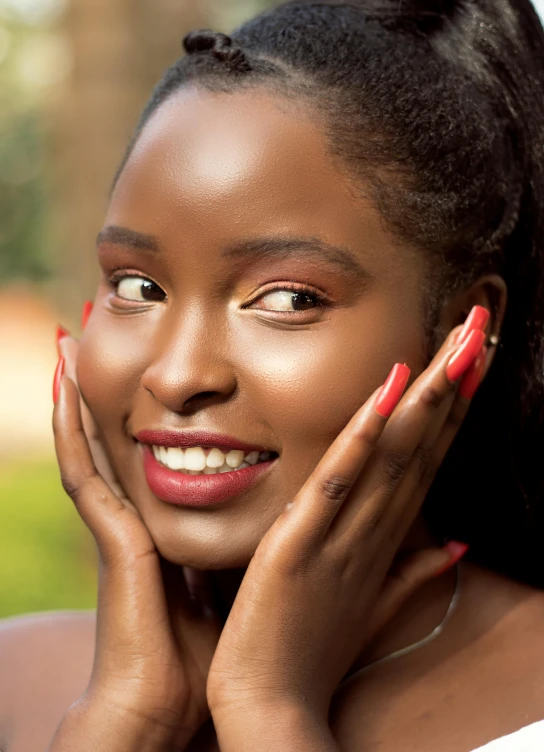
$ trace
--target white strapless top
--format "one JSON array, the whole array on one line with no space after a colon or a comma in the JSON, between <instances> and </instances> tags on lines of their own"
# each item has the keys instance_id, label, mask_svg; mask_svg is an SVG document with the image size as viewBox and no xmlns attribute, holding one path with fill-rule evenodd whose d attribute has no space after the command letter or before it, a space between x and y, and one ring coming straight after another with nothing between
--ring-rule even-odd
<instances>
[{"instance_id":1,"label":"white strapless top","mask_svg":"<svg viewBox=\"0 0 544 752\"><path fill-rule=\"evenodd\" d=\"M540 721L503 738L496 740L472 752L543 752L544 748L544 721Z\"/></svg>"}]
</instances>

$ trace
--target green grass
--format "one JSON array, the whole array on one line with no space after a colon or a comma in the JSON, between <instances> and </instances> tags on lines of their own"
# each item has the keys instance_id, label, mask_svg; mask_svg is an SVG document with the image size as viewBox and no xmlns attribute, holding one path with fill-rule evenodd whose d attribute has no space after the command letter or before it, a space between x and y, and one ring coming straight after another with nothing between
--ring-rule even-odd
<instances>
[{"instance_id":1,"label":"green grass","mask_svg":"<svg viewBox=\"0 0 544 752\"><path fill-rule=\"evenodd\" d=\"M96 566L93 539L61 487L57 464L52 460L35 463L14 462L8 465L0 465L0 618L17 614L60 609L86 609L96 607Z\"/></svg>"}]
</instances>

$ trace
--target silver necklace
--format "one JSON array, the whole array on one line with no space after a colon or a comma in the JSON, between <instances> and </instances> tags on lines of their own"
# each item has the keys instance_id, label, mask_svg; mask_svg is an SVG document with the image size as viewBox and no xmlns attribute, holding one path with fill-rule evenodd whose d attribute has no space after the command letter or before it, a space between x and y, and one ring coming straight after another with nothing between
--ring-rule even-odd
<instances>
[{"instance_id":1,"label":"silver necklace","mask_svg":"<svg viewBox=\"0 0 544 752\"><path fill-rule=\"evenodd\" d=\"M440 623L425 637L418 641L370 663L356 671L341 682L339 686L341 686L357 676L378 665L383 664L411 653L435 640L442 633L457 607L460 599L460 564L456 564L456 582L453 594L449 605L445 615Z\"/></svg>"}]
</instances>

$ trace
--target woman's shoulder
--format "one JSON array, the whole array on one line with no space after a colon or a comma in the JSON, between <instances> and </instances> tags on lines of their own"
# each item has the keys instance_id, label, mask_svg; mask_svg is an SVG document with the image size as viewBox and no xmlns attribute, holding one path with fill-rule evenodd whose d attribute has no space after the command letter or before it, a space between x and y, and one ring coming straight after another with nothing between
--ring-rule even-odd
<instances>
[{"instance_id":1,"label":"woman's shoulder","mask_svg":"<svg viewBox=\"0 0 544 752\"><path fill-rule=\"evenodd\" d=\"M24 752L31 749L45 749L65 711L85 690L90 678L93 663L96 616L94 611L66 611L23 615L0 620L0 751L5 752Z\"/></svg>"},{"instance_id":2,"label":"woman's shoulder","mask_svg":"<svg viewBox=\"0 0 544 752\"><path fill-rule=\"evenodd\" d=\"M407 748L427 752L439 748L445 752L473 749L544 719L544 661L539 659L544 653L544 592L529 587L473 565L466 565L461 585L459 607L443 633L426 647L354 680L338 696L333 715L334 729L342 749L398 749L402 741Z\"/></svg>"}]
</instances>

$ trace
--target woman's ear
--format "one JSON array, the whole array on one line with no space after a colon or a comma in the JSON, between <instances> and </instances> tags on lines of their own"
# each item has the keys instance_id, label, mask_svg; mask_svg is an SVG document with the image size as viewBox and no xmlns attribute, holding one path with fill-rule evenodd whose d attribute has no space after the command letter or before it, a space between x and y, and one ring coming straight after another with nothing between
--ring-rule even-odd
<instances>
[{"instance_id":1,"label":"woman's ear","mask_svg":"<svg viewBox=\"0 0 544 752\"><path fill-rule=\"evenodd\" d=\"M507 286L503 278L497 274L482 276L469 287L454 293L443 306L440 319L440 325L444 327L444 331L449 331L464 322L474 306L479 305L488 309L491 315L487 327L488 343L490 338L494 336L500 338L500 333L506 310L508 299L508 293Z\"/></svg>"}]
</instances>

